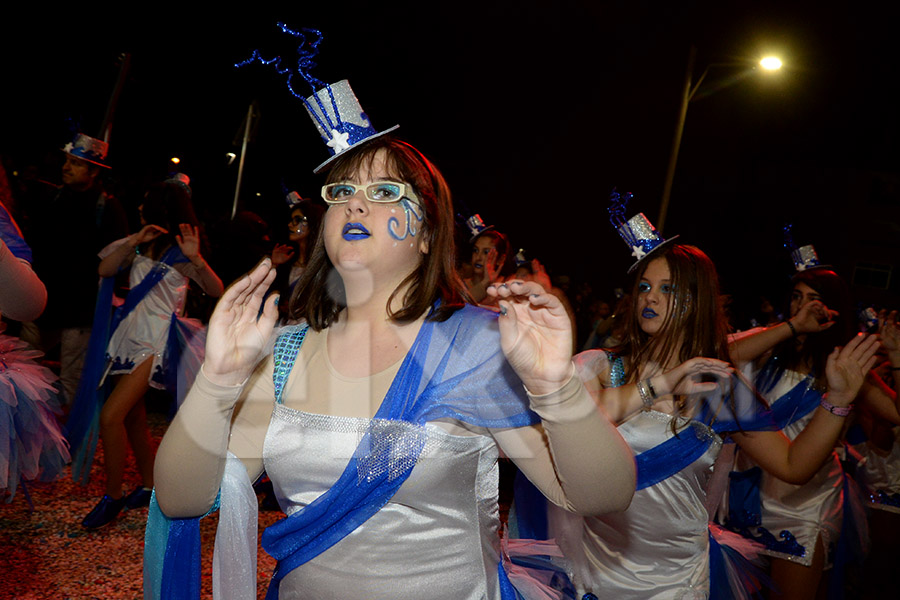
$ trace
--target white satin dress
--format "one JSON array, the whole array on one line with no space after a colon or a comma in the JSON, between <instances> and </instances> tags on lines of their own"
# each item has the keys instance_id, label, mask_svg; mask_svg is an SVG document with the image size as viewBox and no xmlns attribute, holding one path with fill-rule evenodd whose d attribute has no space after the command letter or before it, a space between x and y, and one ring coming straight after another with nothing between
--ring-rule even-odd
<instances>
[{"instance_id":1,"label":"white satin dress","mask_svg":"<svg viewBox=\"0 0 900 600\"><path fill-rule=\"evenodd\" d=\"M580 593L590 592L599 597L620 600L705 599L709 593L709 543L708 516L705 506L707 486L715 460L723 443L712 429L696 421L678 417L678 431L691 427L698 428L700 436L711 436L712 442L703 455L679 472L649 487L637 490L627 511L602 516L577 519L583 522L581 535L558 540L564 552L574 562L576 584ZM636 455L646 451L673 437L672 421L677 418L659 411L643 411L636 414L617 428ZM558 522L562 511L555 511L554 520Z\"/></svg>"},{"instance_id":2,"label":"white satin dress","mask_svg":"<svg viewBox=\"0 0 900 600\"><path fill-rule=\"evenodd\" d=\"M778 540L783 539L782 532L789 532L802 548L798 548L796 553L789 553L770 548L763 550L764 554L808 566L812 563L816 540L819 535L826 550L825 567L831 566L828 548L837 541L841 530L843 503L843 472L837 452L832 452L815 475L804 485L792 484L781 480L763 470L760 483L761 525ZM779 400L806 377L788 369L767 395L773 408ZM789 439L794 440L805 428L815 414L815 410L781 430ZM736 467L740 472L755 466L746 456L739 453Z\"/></svg>"},{"instance_id":3,"label":"white satin dress","mask_svg":"<svg viewBox=\"0 0 900 600\"><path fill-rule=\"evenodd\" d=\"M385 506L334 546L287 574L280 585L280 600L317 600L341 597L375 600L496 600L500 598L498 583L499 542L498 489L498 449L492 438L480 435L452 436L433 424L427 424L427 443L409 477ZM370 419L318 415L276 405L265 440L264 464L282 508L288 516L310 503L335 484L364 434Z\"/></svg>"},{"instance_id":4,"label":"white satin dress","mask_svg":"<svg viewBox=\"0 0 900 600\"><path fill-rule=\"evenodd\" d=\"M188 278L171 266L165 266L166 272L162 279L154 286L134 309L123 319L110 338L107 350L107 357L112 363L109 375L129 373L152 355L151 386L163 388L161 381L154 381L153 377L161 377L162 362L168 339L172 314L181 315L184 309L189 282ZM138 285L158 262L144 256L139 255L134 258L129 275L129 282L132 288Z\"/></svg>"}]
</instances>

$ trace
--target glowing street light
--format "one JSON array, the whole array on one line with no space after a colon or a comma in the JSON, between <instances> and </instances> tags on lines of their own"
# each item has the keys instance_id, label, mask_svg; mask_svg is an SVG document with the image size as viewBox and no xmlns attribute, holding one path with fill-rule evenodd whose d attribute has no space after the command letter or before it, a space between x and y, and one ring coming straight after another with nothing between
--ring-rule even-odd
<instances>
[{"instance_id":1,"label":"glowing street light","mask_svg":"<svg viewBox=\"0 0 900 600\"><path fill-rule=\"evenodd\" d=\"M782 61L778 57L772 56L767 56L760 60L759 64L764 70L773 71L781 69L783 65Z\"/></svg>"},{"instance_id":2,"label":"glowing street light","mask_svg":"<svg viewBox=\"0 0 900 600\"><path fill-rule=\"evenodd\" d=\"M660 211L656 224L658 230L662 232L665 223L679 150L689 104L693 99L711 68L747 66L746 62L718 63L709 64L695 83L693 81L693 69L697 51L695 46L691 46L689 56L678 119L670 153L669 162L661 198ZM783 65L781 60L773 56L767 56L760 60L759 64L762 69L769 72L781 69Z\"/></svg>"}]
</instances>

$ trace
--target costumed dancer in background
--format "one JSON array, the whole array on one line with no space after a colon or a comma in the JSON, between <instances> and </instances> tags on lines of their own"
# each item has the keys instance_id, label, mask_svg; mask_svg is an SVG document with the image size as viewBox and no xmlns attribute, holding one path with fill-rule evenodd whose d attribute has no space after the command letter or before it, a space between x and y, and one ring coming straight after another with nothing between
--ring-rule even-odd
<instances>
[{"instance_id":1,"label":"costumed dancer in background","mask_svg":"<svg viewBox=\"0 0 900 600\"><path fill-rule=\"evenodd\" d=\"M47 287L48 297L46 310L37 321L23 323L21 339L49 355L55 347L59 346L60 374L65 405L71 406L76 395L90 338L97 291L98 252L108 244L129 234L126 215L119 201L105 190L102 181L104 173L110 171L107 142L79 133L62 150L66 158L61 170L62 187L50 202L31 212L28 242L34 251L34 270Z\"/></svg>"},{"instance_id":2,"label":"costumed dancer in background","mask_svg":"<svg viewBox=\"0 0 900 600\"><path fill-rule=\"evenodd\" d=\"M328 85L310 78L321 89L303 102L334 155L315 171L330 168L322 194L328 205L321 237L291 300L290 315L308 323L284 329L271 352L265 346L277 316L275 296L262 302L274 274L267 259L225 293L212 318L202 372L165 436L157 458L156 499L169 517L188 517L206 514L222 490L215 560L222 561L219 544L236 483L246 489L248 515L257 511L248 483L266 469L287 518L267 529L261 544L279 560L268 598L319 599L350 594L372 600L392 598L511 599L516 597L503 566L499 533L497 463L501 448L550 498L572 510L593 513L624 509L634 488L632 454L577 380L570 359L570 328L561 305L533 283L504 285L503 316L466 304L464 287L454 270L453 215L449 190L439 170L415 148L373 129L346 81ZM248 539L246 556L235 558L251 581L222 580L237 568L219 568L213 576L213 594L219 598L255 595L255 539ZM156 542L188 528L181 525L160 536L153 521L148 524L145 581L153 582L171 566L159 568L151 558ZM146 597L172 597L184 581L168 574ZM605 460L585 460L585 449Z\"/></svg>"},{"instance_id":3,"label":"costumed dancer in background","mask_svg":"<svg viewBox=\"0 0 900 600\"><path fill-rule=\"evenodd\" d=\"M296 284L307 267L311 253L319 237L324 210L321 206L308 199L303 198L296 192L291 192L286 198L290 211L290 219L288 223L288 244L275 244L271 255L272 263L278 272L273 287L282 297L289 298ZM287 303L278 310L286 316Z\"/></svg>"},{"instance_id":4,"label":"costumed dancer in background","mask_svg":"<svg viewBox=\"0 0 900 600\"><path fill-rule=\"evenodd\" d=\"M515 257L508 237L491 226L486 226L479 214L475 214L467 219L466 223L471 233L472 255L471 259L472 277L464 280L469 294L476 303L494 301L487 297L487 287L492 283L506 279L514 274L516 269Z\"/></svg>"},{"instance_id":5,"label":"costumed dancer in background","mask_svg":"<svg viewBox=\"0 0 900 600\"><path fill-rule=\"evenodd\" d=\"M58 405L58 378L48 369L35 362L42 354L15 337L4 335L5 323L0 323L0 496L11 502L21 481L37 479L48 481L56 479L70 459L67 445L55 418L61 412ZM37 318L45 307L47 296L46 288L30 267L31 251L25 242L18 227L2 201L9 191L5 170L0 164L0 316L17 320L31 320Z\"/></svg>"},{"instance_id":6,"label":"costumed dancer in background","mask_svg":"<svg viewBox=\"0 0 900 600\"><path fill-rule=\"evenodd\" d=\"M205 293L217 298L223 291L222 283L202 257L199 225L191 204L191 193L186 176L180 174L174 178L153 186L148 190L140 207L142 230L112 244L102 251L99 273L107 287L120 270L129 268L131 289L124 303L115 313L105 350L100 385L107 376L119 376L107 399L97 398L91 387L96 371L96 359L86 366L86 372L72 416L74 423L66 427L74 447L77 442L80 457L88 457L93 451L91 430L99 419L99 433L103 444L106 493L81 524L87 528L98 528L111 522L124 507L133 508L148 505L153 482L153 457L147 427L144 395L150 386L172 391L173 395L184 394L202 357L203 329L199 322L180 318L185 305L189 279L194 280ZM128 442L131 446L143 484L125 497L122 490ZM84 478L89 474L90 463L89 458L73 466L73 474L77 480L76 467L82 469ZM86 416L88 431L77 425L85 423ZM99 337L101 328L94 326Z\"/></svg>"},{"instance_id":7,"label":"costumed dancer in background","mask_svg":"<svg viewBox=\"0 0 900 600\"><path fill-rule=\"evenodd\" d=\"M715 266L697 247L670 243L676 238L663 239L642 213L625 222L624 213L627 201L614 192L610 211L619 232L635 256L631 308L626 318L624 343L615 349L586 351L575 358L581 377L636 454L638 474L637 490L630 508L622 513L576 519L553 510L557 541L574 564L577 588L601 598L633 599L662 598L717 598L748 597L760 588L742 561L732 564L725 546L744 551L752 550L739 537L709 525L707 485L724 437L729 436L761 464L786 479L801 482L809 478L831 450L844 420L822 409L813 428L792 443L772 427L753 391L734 382L726 338L726 325ZM861 337L829 355L827 376L832 389L830 400L837 406L847 406L856 394L877 348L877 337Z\"/></svg>"},{"instance_id":8,"label":"costumed dancer in background","mask_svg":"<svg viewBox=\"0 0 900 600\"><path fill-rule=\"evenodd\" d=\"M849 292L843 280L828 267L820 265L813 246L794 247L788 227L785 232L797 272L792 279L788 320L775 326L737 334L732 344L732 357L742 362L753 361L757 370L755 385L770 404L777 427L790 439L798 440L826 420L838 426L851 412L852 404L835 402L835 391L829 367L837 347L854 343L854 321ZM823 572L845 561L849 550L861 545L860 536L851 524L866 525L859 508L850 503L858 495L850 493L852 483L845 477L838 454L832 448L822 459L809 462L815 473L806 483L783 477L764 468L765 472L752 468L760 462L738 453L729 491L728 527L764 544L764 553L771 556L771 574L776 590L771 597L796 599L815 598L817 593L824 593ZM866 382L861 384L860 399L881 418L900 424L900 416L892 400L881 390ZM843 570L834 568L832 585L837 591L842 588Z\"/></svg>"},{"instance_id":9,"label":"costumed dancer in background","mask_svg":"<svg viewBox=\"0 0 900 600\"><path fill-rule=\"evenodd\" d=\"M865 457L864 464L856 466L863 471L864 494L869 510L869 528L871 547L859 578L859 586L862 597L900 597L900 584L893 572L895 558L900 550L900 427L871 414L865 405L856 413L865 436L853 447ZM892 311L880 319L879 331L886 360L870 373L869 382L878 387L896 403L900 389L900 327L897 322L898 311ZM848 444L851 437L848 432Z\"/></svg>"}]
</instances>

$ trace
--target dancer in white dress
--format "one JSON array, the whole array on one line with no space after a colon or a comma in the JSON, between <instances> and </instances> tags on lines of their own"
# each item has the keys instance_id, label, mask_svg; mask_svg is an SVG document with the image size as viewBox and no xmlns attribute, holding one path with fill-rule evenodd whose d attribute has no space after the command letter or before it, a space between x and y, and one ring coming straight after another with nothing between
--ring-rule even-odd
<instances>
[{"instance_id":1,"label":"dancer in white dress","mask_svg":"<svg viewBox=\"0 0 900 600\"><path fill-rule=\"evenodd\" d=\"M781 432L764 430L766 423L758 418L762 406L745 387L728 394L732 375L717 274L713 262L698 248L664 241L642 214L627 221L616 219L619 232L637 256L630 314L626 318L625 341L613 351L591 350L575 357L581 378L637 455L638 488L629 510L619 514L585 518L574 525L567 522L557 536L564 551L575 562L578 589L601 598L634 599L661 598L703 598L749 592L742 581L719 577L723 554L712 542L708 525L706 489L712 466L726 434L760 464L787 479L801 483L813 475L838 436L844 419L821 409L812 426L792 443ZM878 339L860 337L829 357L827 375L832 386L831 401L843 407L851 402L873 360ZM613 218L623 214L625 205L615 194Z\"/></svg>"},{"instance_id":2,"label":"dancer in white dress","mask_svg":"<svg viewBox=\"0 0 900 600\"><path fill-rule=\"evenodd\" d=\"M815 598L817 589L825 590L823 572L832 569L832 557L842 532L842 521L859 511L845 510L845 503L854 498L845 495L844 474L838 454L833 450L813 465L817 472L806 482L791 481L772 473L752 469L757 462L739 453L732 478L728 526L760 541L767 547L763 552L771 557L773 583L781 593L773 598ZM849 290L840 277L828 268L819 266L800 271L793 277L788 320L783 323L737 336L732 346L734 358L743 361L755 361L757 369L756 384L771 405L776 424L789 439L798 439L808 431L833 402L833 391L827 368L828 358L836 346L844 344L854 336ZM878 387L863 381L857 399L881 419L900 424L900 415L892 399ZM850 410L835 408L831 413L846 416Z\"/></svg>"},{"instance_id":3,"label":"dancer in white dress","mask_svg":"<svg viewBox=\"0 0 900 600\"><path fill-rule=\"evenodd\" d=\"M449 191L437 168L411 145L381 136L337 157L323 192L328 208L320 241L291 301L291 317L305 317L309 326L289 328L259 367L254 369L276 317L275 298L268 299L259 321L256 316L274 272L265 262L228 290L212 316L203 371L164 439L157 460L157 499L170 518L205 514L218 495L228 450L239 458L253 480L265 467L287 518L267 530L262 545L280 560L269 595L280 598L323 598L350 595L371 599L424 598L505 600L513 597L500 552L497 461L501 449L554 501L578 512L597 513L625 509L634 489L632 454L575 376L570 358L571 328L559 302L535 284L511 283L493 291L501 297L502 316L464 304L464 286L454 271L453 220ZM221 597L239 585L232 581L213 590ZM222 487L223 511L229 491ZM164 580L158 595L169 594Z\"/></svg>"},{"instance_id":4,"label":"dancer in white dress","mask_svg":"<svg viewBox=\"0 0 900 600\"><path fill-rule=\"evenodd\" d=\"M106 493L82 522L84 527L93 529L110 523L122 509L148 505L153 481L153 457L148 435L143 397L149 386L166 388L166 377L176 377L179 364L163 365L170 333L184 309L189 278L195 280L204 292L214 297L222 295L222 283L200 254L200 234L190 201L190 190L182 180L169 180L150 188L140 208L143 227L140 232L112 244L103 251L99 271L101 277L112 278L123 268L131 268L129 276L131 291L123 306L118 309L112 325L114 329L107 347L107 374L120 376L99 414L99 429L104 451L104 467L106 475ZM143 483L126 497L122 491L124 468L127 454L126 439L131 446ZM180 235L169 233L177 227Z\"/></svg>"}]
</instances>

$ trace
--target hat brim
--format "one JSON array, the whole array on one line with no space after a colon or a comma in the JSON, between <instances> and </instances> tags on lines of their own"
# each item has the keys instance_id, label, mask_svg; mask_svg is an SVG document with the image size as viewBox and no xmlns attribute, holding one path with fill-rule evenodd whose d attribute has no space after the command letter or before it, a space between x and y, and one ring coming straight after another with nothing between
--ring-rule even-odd
<instances>
[{"instance_id":1,"label":"hat brim","mask_svg":"<svg viewBox=\"0 0 900 600\"><path fill-rule=\"evenodd\" d=\"M634 272L642 262L652 257L656 253L660 250L666 247L674 241L679 238L679 235L675 235L661 243L635 262L627 271L630 274Z\"/></svg>"},{"instance_id":2,"label":"hat brim","mask_svg":"<svg viewBox=\"0 0 900 600\"><path fill-rule=\"evenodd\" d=\"M370 142L398 129L399 125L396 125L369 137L357 143L343 151L332 156L318 166L313 170L314 174L318 174L330 166L332 162L339 158L347 155L357 149L364 146Z\"/></svg>"},{"instance_id":3,"label":"hat brim","mask_svg":"<svg viewBox=\"0 0 900 600\"><path fill-rule=\"evenodd\" d=\"M473 243L478 237L487 232L495 230L495 228L493 225L489 225L477 233L471 236L468 243Z\"/></svg>"},{"instance_id":4,"label":"hat brim","mask_svg":"<svg viewBox=\"0 0 900 600\"><path fill-rule=\"evenodd\" d=\"M98 162L85 157L67 151L61 148L60 150L66 154L73 157L84 161L103 168L109 169L111 168L109 165Z\"/></svg>"}]
</instances>

